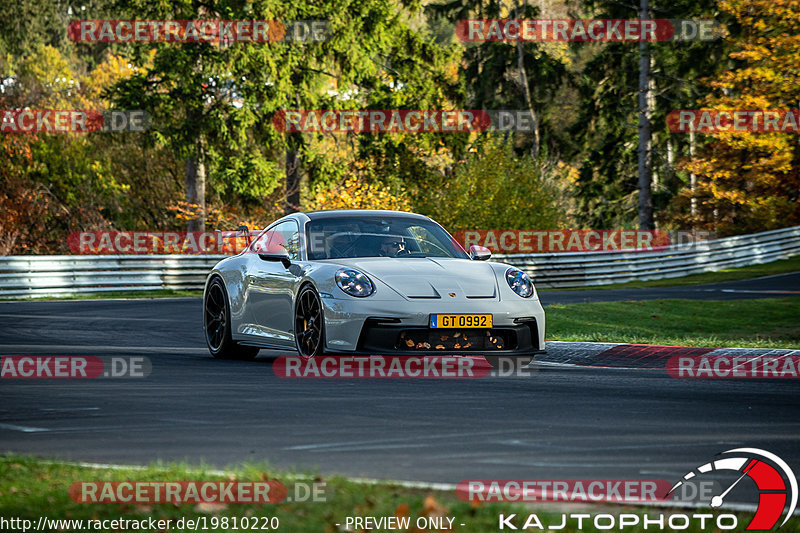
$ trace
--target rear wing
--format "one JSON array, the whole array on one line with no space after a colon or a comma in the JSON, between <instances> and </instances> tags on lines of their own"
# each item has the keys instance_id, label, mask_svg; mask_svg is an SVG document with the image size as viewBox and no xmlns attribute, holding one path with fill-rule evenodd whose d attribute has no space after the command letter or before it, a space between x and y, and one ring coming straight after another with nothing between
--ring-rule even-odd
<instances>
[{"instance_id":1,"label":"rear wing","mask_svg":"<svg viewBox=\"0 0 800 533\"><path fill-rule=\"evenodd\" d=\"M240 224L236 231L227 231L215 230L218 243L222 244L225 239L243 237L247 240L245 241L248 248L252 242L252 238L259 235L261 231L250 231L247 226L243 224Z\"/></svg>"}]
</instances>

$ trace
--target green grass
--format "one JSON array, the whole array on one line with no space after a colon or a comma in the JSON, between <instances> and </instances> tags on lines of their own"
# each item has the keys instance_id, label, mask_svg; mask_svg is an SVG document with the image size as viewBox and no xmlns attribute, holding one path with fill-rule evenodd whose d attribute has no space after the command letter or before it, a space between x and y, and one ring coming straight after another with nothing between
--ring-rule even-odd
<instances>
[{"instance_id":1,"label":"green grass","mask_svg":"<svg viewBox=\"0 0 800 533\"><path fill-rule=\"evenodd\" d=\"M519 513L515 523L521 528L528 514L536 513L543 525L561 523L561 513L586 513L586 505L564 504L555 507L552 503L545 509L506 503L475 504L458 500L454 492L405 487L386 483L365 484L338 477L321 478L310 474L304 481L324 481L328 496L325 502L284 503L262 505L244 504L219 505L126 503L110 504L77 503L70 498L68 491L72 484L79 481L232 480L259 481L269 479L282 481L292 492L293 482L303 478L295 473L281 473L267 466L252 464L233 469L222 476L182 464L155 465L141 470L113 469L96 469L16 455L0 455L0 517L33 520L34 527L41 515L54 519L92 520L139 519L173 520L172 533L186 530L173 526L178 519L195 519L205 517L209 531L237 531L231 527L212 527L212 520L224 517L278 517L280 524L277 531L296 533L334 533L343 530L347 516L409 516L412 524L420 516L447 516L455 518L453 530L462 533L481 533L498 530L498 514ZM659 513L666 511L604 504L591 507L594 512ZM742 513L738 515L739 531L744 529L753 514ZM800 521L792 520L781 531L800 532ZM577 530L577 520L568 518L567 527L559 531L570 533ZM639 533L645 531L640 525L624 528L625 533ZM694 520L687 532L701 531ZM590 520L582 531L595 532ZM418 533L437 530L417 530L412 527L408 530ZM359 533L365 530L357 528L348 531Z\"/></svg>"},{"instance_id":2,"label":"green grass","mask_svg":"<svg viewBox=\"0 0 800 533\"><path fill-rule=\"evenodd\" d=\"M68 300L85 300L108 299L143 299L164 298L187 297L202 297L204 291L198 290L183 290L161 289L162 290L142 291L127 291L96 293L57 296L39 297L34 298L24 297L0 298L0 301L9 301Z\"/></svg>"},{"instance_id":3,"label":"green grass","mask_svg":"<svg viewBox=\"0 0 800 533\"><path fill-rule=\"evenodd\" d=\"M567 291L579 290L647 288L705 284L748 279L778 274L800 272L800 255L788 259L757 265L738 268L724 269L719 271L674 278L649 281L634 281L625 283L557 289L545 289L556 291L560 290Z\"/></svg>"},{"instance_id":4,"label":"green grass","mask_svg":"<svg viewBox=\"0 0 800 533\"><path fill-rule=\"evenodd\" d=\"M800 348L800 297L724 301L658 300L585 303L562 305L551 305L546 308L547 339L565 341L608 342L715 347Z\"/></svg>"}]
</instances>

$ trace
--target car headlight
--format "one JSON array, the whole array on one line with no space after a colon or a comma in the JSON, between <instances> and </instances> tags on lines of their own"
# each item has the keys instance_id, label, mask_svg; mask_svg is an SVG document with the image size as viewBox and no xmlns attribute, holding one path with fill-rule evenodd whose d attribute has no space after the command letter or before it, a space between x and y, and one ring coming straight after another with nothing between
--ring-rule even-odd
<instances>
[{"instance_id":1,"label":"car headlight","mask_svg":"<svg viewBox=\"0 0 800 533\"><path fill-rule=\"evenodd\" d=\"M531 297L534 293L534 288L533 284L524 272L516 268L511 267L506 271L505 276L507 282L509 286L515 293L524 298Z\"/></svg>"},{"instance_id":2,"label":"car headlight","mask_svg":"<svg viewBox=\"0 0 800 533\"><path fill-rule=\"evenodd\" d=\"M338 271L335 276L336 283L342 291L352 296L359 297L365 297L371 295L374 291L374 285L366 275L359 271L352 269L344 269Z\"/></svg>"}]
</instances>

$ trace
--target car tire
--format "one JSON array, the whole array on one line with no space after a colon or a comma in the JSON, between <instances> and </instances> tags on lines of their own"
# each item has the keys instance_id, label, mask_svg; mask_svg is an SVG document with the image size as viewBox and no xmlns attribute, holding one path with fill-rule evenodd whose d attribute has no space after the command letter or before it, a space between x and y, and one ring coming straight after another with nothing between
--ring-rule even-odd
<instances>
[{"instance_id":1,"label":"car tire","mask_svg":"<svg viewBox=\"0 0 800 533\"><path fill-rule=\"evenodd\" d=\"M313 285L305 285L300 291L296 299L294 315L294 334L296 347L301 357L314 357L324 354L325 342L324 316L321 300Z\"/></svg>"},{"instance_id":2,"label":"car tire","mask_svg":"<svg viewBox=\"0 0 800 533\"><path fill-rule=\"evenodd\" d=\"M224 359L253 360L260 350L255 347L241 346L232 339L231 328L230 307L226 288L221 278L215 276L209 284L205 293L204 302L204 330L207 346L213 358Z\"/></svg>"}]
</instances>

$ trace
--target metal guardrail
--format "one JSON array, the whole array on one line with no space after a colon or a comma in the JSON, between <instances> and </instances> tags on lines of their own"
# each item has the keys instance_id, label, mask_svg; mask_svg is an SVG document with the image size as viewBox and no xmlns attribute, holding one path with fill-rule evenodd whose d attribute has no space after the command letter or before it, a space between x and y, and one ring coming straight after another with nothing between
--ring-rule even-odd
<instances>
[{"instance_id":1,"label":"metal guardrail","mask_svg":"<svg viewBox=\"0 0 800 533\"><path fill-rule=\"evenodd\" d=\"M180 255L100 255L16 256L0 257L0 297L38 297L126 291L142 291L168 289L202 289L208 272L224 255Z\"/></svg>"},{"instance_id":2,"label":"metal guardrail","mask_svg":"<svg viewBox=\"0 0 800 533\"><path fill-rule=\"evenodd\" d=\"M730 268L766 263L800 254L800 226L770 231L672 246L656 251L625 252L621 251L603 252L525 254L510 254L495 256L501 260L524 270L531 276L537 287L546 288L576 287L672 278Z\"/></svg>"},{"instance_id":3,"label":"metal guardrail","mask_svg":"<svg viewBox=\"0 0 800 533\"><path fill-rule=\"evenodd\" d=\"M800 254L800 226L754 234L673 246L658 251L515 254L495 255L496 259L521 268L532 276L538 288L574 287L670 278L734 267L764 263ZM225 255L88 255L34 256L0 256L0 297L39 297L122 291L141 291L165 289L202 289L208 271Z\"/></svg>"}]
</instances>

